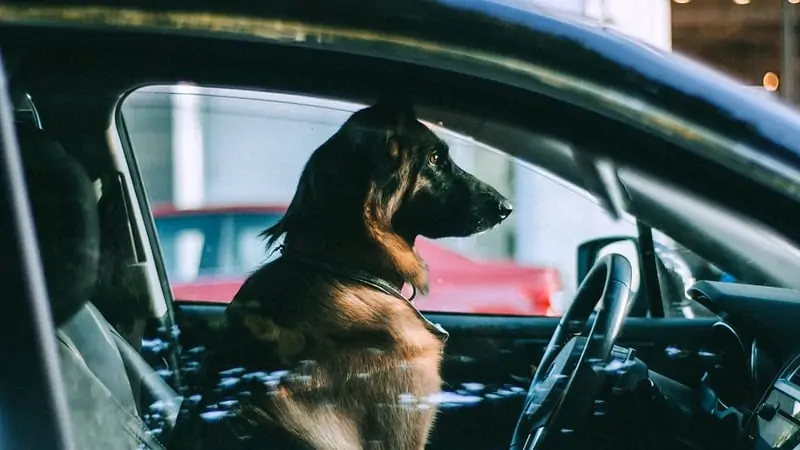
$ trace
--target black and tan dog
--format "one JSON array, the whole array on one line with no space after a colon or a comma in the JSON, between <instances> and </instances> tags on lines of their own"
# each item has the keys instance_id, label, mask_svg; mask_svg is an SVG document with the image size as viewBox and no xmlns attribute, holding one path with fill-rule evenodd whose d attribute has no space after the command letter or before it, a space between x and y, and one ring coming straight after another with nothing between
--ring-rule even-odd
<instances>
[{"instance_id":1,"label":"black and tan dog","mask_svg":"<svg viewBox=\"0 0 800 450\"><path fill-rule=\"evenodd\" d=\"M282 367L288 370L280 379L267 380L269 390L253 399L244 413L257 422L273 424L309 448L339 450L373 448L399 450L424 448L433 424L436 411L435 395L440 391L440 362L447 333L425 319L399 289L406 283L422 294L428 291L427 267L413 248L416 237L467 236L496 226L511 213L511 204L494 189L458 167L448 155L448 146L417 119L411 107L398 107L396 103L381 102L353 114L337 133L315 151L303 171L294 197L283 219L264 233L271 245L283 236L282 256L259 269L248 278L228 309L228 330L245 331L253 345L231 344L225 351L230 360L263 361L268 370Z\"/></svg>"}]
</instances>

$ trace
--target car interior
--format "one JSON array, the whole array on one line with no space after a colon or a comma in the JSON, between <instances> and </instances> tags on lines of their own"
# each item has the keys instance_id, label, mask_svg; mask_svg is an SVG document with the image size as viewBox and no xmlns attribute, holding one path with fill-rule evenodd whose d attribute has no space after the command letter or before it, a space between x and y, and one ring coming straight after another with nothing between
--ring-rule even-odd
<instances>
[{"instance_id":1,"label":"car interior","mask_svg":"<svg viewBox=\"0 0 800 450\"><path fill-rule=\"evenodd\" d=\"M629 372L614 369L612 386L597 400L580 428L548 431L579 436L604 448L718 449L749 448L762 441L770 448L793 449L800 443L800 364L795 325L800 317L800 253L789 237L795 238L793 200L703 159L676 161L670 156L676 144L639 127L552 96L452 70L379 57L219 37L5 25L0 30L0 45L14 101L16 128L58 342L59 360L76 448L180 448L179 418L197 403L194 390L202 383L202 354L213 335L204 334L223 318L224 305L184 302L172 297L149 206L119 108L126 94L143 85L181 82L305 94L368 103L389 86L410 90L420 115L533 163L613 205L618 205L586 161L613 160L624 189L624 211L637 219L641 232L637 242L644 282L613 346L645 366L647 374L628 384L617 382ZM427 317L450 332L442 371L445 395L428 448L508 448L534 376L562 319L555 317L509 317L432 313ZM736 276L737 284L700 280L688 290L669 284L663 262L653 256L651 226ZM670 305L685 294L712 313L696 318L664 317ZM597 256L601 246L589 243L577 250L582 279L606 259ZM213 410L198 411L210 422L226 411L223 401ZM245 375L234 370L220 376L231 380ZM722 183L729 187L724 193L712 188Z\"/></svg>"}]
</instances>

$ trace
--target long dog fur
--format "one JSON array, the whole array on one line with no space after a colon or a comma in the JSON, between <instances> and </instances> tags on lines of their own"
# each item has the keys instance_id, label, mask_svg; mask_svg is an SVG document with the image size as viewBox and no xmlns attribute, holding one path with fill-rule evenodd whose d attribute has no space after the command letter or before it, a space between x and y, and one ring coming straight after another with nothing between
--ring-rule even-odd
<instances>
[{"instance_id":1,"label":"long dog fur","mask_svg":"<svg viewBox=\"0 0 800 450\"><path fill-rule=\"evenodd\" d=\"M441 387L440 368L444 346L443 339L407 300L291 258L281 257L257 270L246 280L226 312L228 335L246 334L254 345L235 344L226 339L225 358L265 370L288 369L288 373L250 401L244 413L253 422L278 426L309 448L339 450L371 448L398 450L424 449L437 411L435 398ZM305 166L291 204L281 220L263 233L271 247L281 237L288 252L315 257L333 266L362 269L398 287L407 282L422 294L428 290L427 268L413 247L415 237L424 233L409 225L419 220L437 221L409 208L420 195L436 196L436 183L422 174L438 159L430 156L437 148L446 153L446 145L416 119L410 107L380 104L355 113L336 134L316 150ZM447 169L463 187L463 201L457 196L455 202L491 200L494 209L503 196L454 166ZM480 208L464 204L464 213L475 225L459 225L451 231L429 225L427 235L466 235L502 221L473 217Z\"/></svg>"}]
</instances>

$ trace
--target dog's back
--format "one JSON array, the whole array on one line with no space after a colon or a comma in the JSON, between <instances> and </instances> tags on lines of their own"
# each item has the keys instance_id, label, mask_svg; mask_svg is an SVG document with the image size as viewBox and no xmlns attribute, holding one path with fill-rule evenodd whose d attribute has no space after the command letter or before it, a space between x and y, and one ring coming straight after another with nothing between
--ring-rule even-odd
<instances>
[{"instance_id":1,"label":"dog's back","mask_svg":"<svg viewBox=\"0 0 800 450\"><path fill-rule=\"evenodd\" d=\"M229 326L247 328L265 347L265 355L251 355L249 359L264 359L289 371L256 406L268 418L315 448L324 449L374 448L397 449L424 448L436 408L432 397L440 390L439 368L443 342L409 302L357 282L338 279L322 270L282 258L265 266L251 276L240 290L229 309Z\"/></svg>"}]
</instances>

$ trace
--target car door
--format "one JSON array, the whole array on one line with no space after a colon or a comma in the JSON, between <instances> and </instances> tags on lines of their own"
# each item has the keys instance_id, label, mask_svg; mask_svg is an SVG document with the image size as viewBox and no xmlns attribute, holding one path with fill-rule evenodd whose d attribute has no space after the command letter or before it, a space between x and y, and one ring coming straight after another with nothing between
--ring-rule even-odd
<instances>
[{"instance_id":1,"label":"car door","mask_svg":"<svg viewBox=\"0 0 800 450\"><path fill-rule=\"evenodd\" d=\"M453 313L441 313L431 310L427 315L433 320L439 322L450 330L453 336L446 350L446 357L443 369L446 383L445 388L446 392L456 394L449 399L459 398L464 401L442 401L443 413L433 439L438 446L449 445L470 448L496 448L505 447L513 422L513 418L519 410L520 391L512 387L525 388L525 378L529 373L532 365L536 365L543 346L547 341L557 322L558 317L509 317L489 316L473 312ZM678 353L691 354L697 336L703 333L713 319L692 320L676 319L656 319L637 318L626 321L621 344L635 346L639 351L639 355L648 362L654 370L667 370L667 362L671 360L671 355ZM586 47L585 43L595 35L575 34L573 29L567 28L572 34L566 33L565 47L553 47L557 50L551 54L543 54L548 59L542 60L544 65L553 61L553 68L565 67L563 63L552 55L574 55L573 66L592 73L587 79L595 80L595 84L585 83L581 78L575 77L577 84L585 84L590 87L597 86L598 79L604 82L617 77L618 84L613 85L611 93L617 94L626 89L641 93L644 89L653 94L652 85L635 84L646 78L641 76L641 69L634 64L621 64L620 60L629 63L625 58L642 57L630 47L624 47L631 51L620 52L612 57L599 57L597 48L604 48L605 46ZM496 31L502 31L506 23L498 20L494 25L487 22L475 22L465 21L460 30L472 31L468 28L480 24L487 32L482 36L475 34L476 38L473 42L476 48L492 48L508 48L520 50L519 55L525 55L531 50L530 41L538 42L543 34L528 35L512 33L510 28L507 33L494 33L499 38L505 37L505 41L486 40L482 45L479 41ZM697 92L716 82L712 76L706 84L698 82L699 76L693 78L675 75L683 73L672 70L661 77L677 80L687 84L696 83L693 89L656 89L659 97L651 96L631 97L631 99L652 101L668 110L671 106L679 110L692 107L695 103L679 104L691 97L693 101L698 96ZM237 183L231 183L228 187L241 189L238 193L245 197L255 192L248 183L252 178L261 181L273 178L292 188L281 175L292 173L287 166L274 158L264 161L253 161L247 158L241 159L252 167L261 169L273 167L275 170L266 175L263 171L254 171L247 176L237 179ZM225 307L224 303L199 305L191 303L191 298L179 298L176 303L177 316L187 331L191 328L188 324L192 318L199 318L209 322L214 322L222 316ZM114 80L128 82L132 79L152 79L154 74L159 73L155 62L151 65L141 64L137 61L130 65L115 66L108 61L114 61L109 54L99 52L90 56L103 55L109 60L103 60L101 69L115 68L111 71L100 70L101 76L111 79L113 75L130 71L134 74L132 78L117 78ZM209 54L214 54L217 58L211 58L221 63L214 65L224 68L223 72L232 74L246 66L248 70L252 68L252 61L243 56L237 61L243 65L225 65L226 60L219 58L221 52L214 53L210 51L214 46L212 41L203 41L203 47L209 49ZM717 121L712 128L717 129L733 123L725 120L716 113L718 108L694 108L696 116L707 116L709 121ZM182 335L185 353L189 353L194 349L200 348L200 344L208 341L210 335L201 335L188 333ZM685 360L681 360L670 366L679 374L672 376L687 383L692 383L692 365ZM551 80L552 84L547 89L553 90L564 89L563 98L587 100L588 94L578 94L567 89L574 86L568 83L559 86ZM290 149L301 148L314 149L316 138L306 135L291 142ZM769 123L775 117L758 108L745 108L742 113L746 119L748 114L764 116L762 124ZM214 164L208 164L209 179L218 179L225 166ZM247 147L244 138L249 134L245 132L237 136L237 140L231 140L227 142L229 148ZM224 128L234 128L246 122L238 113L235 121L231 118L219 127ZM119 50L138 47L118 47L108 44L114 54L124 57L133 56L132 52ZM254 73L252 77L230 78L237 79L244 84L262 82L262 76ZM395 18L382 13L381 17L394 21L404 17L416 20L421 14L403 14ZM74 60L68 52L64 59L70 67L80 66L74 61L80 61L87 64L90 58ZM298 125L294 120L283 121L279 131L289 131ZM430 26L423 20L421 23L429 30L444 33L450 32L451 28ZM176 73L184 73L172 66L165 65L165 73L170 74L163 79L172 79ZM537 26L550 29L548 38L554 34L551 21L539 20ZM330 131L331 124L324 119L314 123L317 128ZM660 69L664 66L656 59L648 59L646 67ZM633 112L633 107L624 107L621 101L614 105L631 115L642 113L640 111ZM566 255L572 255L576 250L569 245L556 250ZM57 70L47 70L56 75L46 79L55 84L56 79L64 78ZM194 63L189 52L184 52L178 59ZM419 29L420 33L414 37L423 41L432 35L421 32L426 30ZM157 52L139 52L147 54L147 58L159 62ZM515 239L506 237L497 239L493 244L502 246L504 241L509 242ZM152 70L151 77L135 78L143 73L136 70ZM306 33L299 33L294 37L307 42L315 41L312 39L306 39ZM86 20L84 15L64 15L74 20ZM553 213L547 208L537 208L544 217ZM142 150L135 140L131 144L135 151L141 154ZM204 52L201 57L203 64L207 64L209 57ZM447 75L437 74L439 81L448 81ZM494 78L495 83L487 86L503 87L501 82ZM527 216L530 224L540 223L532 216ZM517 114L521 110L509 107L509 114ZM331 41L321 39L316 43L339 42L338 38ZM415 47L410 47L422 57L426 54ZM136 196L144 196L144 190L137 188ZM257 105L257 99L245 99L252 105ZM732 96L730 102L739 104L739 98ZM568 304L569 295L562 295L565 299L562 306ZM552 116L560 120L565 116L553 113ZM597 66L605 67L610 70L596 71ZM443 99L451 99L454 94L443 95ZM278 21L279 28L287 25L284 21ZM787 121L778 120L774 122L783 126ZM690 133L686 140L695 138L696 134ZM650 127L655 127L656 120L648 122ZM202 122L189 120L180 123L200 123ZM71 96L59 96L59 100L63 101ZM231 160L242 155L227 155ZM207 24L207 16L201 16L203 23ZM191 21L185 20L181 24L192 25ZM259 110L258 106L250 108L250 112ZM181 49L176 40L173 48ZM85 80L93 81L96 80L86 75ZM180 68L191 72L188 65ZM522 77L517 74L515 79L518 83ZM567 126L572 127L570 121L563 121ZM60 31L59 37L65 35L67 31ZM101 41L95 36L89 36L95 41ZM158 36L158 42L163 42L163 36ZM701 103L701 105L708 106L714 102ZM155 27L159 21L154 20L151 24ZM369 88L369 82L364 82L365 89ZM731 117L740 118L739 114L731 114ZM313 84L304 79L305 86ZM109 111L105 110L101 112L107 117ZM631 152L639 151L641 148L632 148ZM369 15L363 15L366 21L370 20ZM241 46L242 54L245 54L245 46ZM158 248L153 248L158 259ZM49 69L50 58L46 58L47 65ZM727 152L718 152L718 155L727 155ZM557 221L564 217L554 215ZM516 238L524 238L526 234L521 234ZM533 73L540 75L545 72L538 71ZM657 153L658 149L654 149L652 154L663 154ZM721 96L718 91L714 91L716 96ZM659 163L660 159L654 158L655 163ZM639 49L639 53L643 53L646 49ZM615 63L613 67L609 65L609 61ZM224 141L221 137L216 136L217 140ZM673 153L683 155L690 152ZM562 84L565 79L557 78ZM114 19L111 14L106 19ZM349 39L355 39L354 35L350 35ZM584 64L588 60L594 64ZM330 84L335 84L335 80L330 80ZM528 102L520 100L520 105ZM638 106L641 102L631 102ZM18 257L11 262L19 262ZM661 101L661 99L672 99L668 101ZM328 31L335 31L335 26ZM131 130L135 136L134 126ZM558 51L565 48L569 51ZM775 129L765 126L764 129ZM13 290L11 297L16 296ZM278 37L286 37L282 33ZM72 94L72 98L80 96ZM552 104L543 102L545 106ZM716 114L708 114L712 110ZM787 214L785 210L779 214ZM381 76L389 75L382 72ZM452 16L442 16L451 19ZM55 59L52 64L58 64ZM601 110L607 112L610 108ZM647 119L653 119L648 114ZM535 207L532 212L538 212ZM8 240L8 234L3 238ZM440 85L447 86L448 82ZM459 103L453 102L454 107ZM304 85L301 81L297 85ZM354 85L363 83L349 83ZM601 40L600 43L609 43ZM622 100L629 99L623 96ZM319 64L315 59L314 64ZM481 167L482 163L475 166ZM562 266L568 267L569 263ZM504 98L498 95L498 99ZM572 279L565 276L564 279ZM527 78L531 78L528 73ZM656 86L660 86L656 81ZM506 420L511 417L511 421Z\"/></svg>"},{"instance_id":2,"label":"car door","mask_svg":"<svg viewBox=\"0 0 800 450\"><path fill-rule=\"evenodd\" d=\"M619 223L609 218L604 209L580 190L516 164L511 158L442 127L434 128L449 143L454 158L467 169L507 193L532 188L547 192L552 201L533 206L522 203L517 210L522 217L487 234L465 239L446 239L436 243L468 259L530 270L531 280L489 279L457 294L470 297L458 298L464 308L445 312L427 304L424 295L416 299L417 306L432 320L450 331L442 369L445 386L439 400L441 409L431 441L431 448L506 448L531 376L559 320L558 313L568 306L577 284L575 271L578 246L585 240L611 234L627 233L636 237L639 231L635 222ZM193 209L205 204L288 203L296 185L296 179L311 151L328 138L357 106L332 102L320 108L320 99L238 90L199 88L206 102L194 112L206 146L197 150L208 163L202 201ZM627 319L619 345L635 347L638 356L653 369L690 385L699 381L700 375L692 358L675 358L676 353L691 356L715 318L658 318L639 317ZM198 323L212 325L222 320L229 297L212 302L199 298L175 298L184 351L210 346L210 337ZM554 316L502 315L483 313L512 296L518 301L542 301L518 293L541 290L535 269L555 269L560 273L558 285L547 288L548 304L556 312ZM147 151L148 146L136 146L137 136L158 134L136 124L153 124L143 116L152 113L150 108L137 108L137 101L152 101L153 97L180 95L167 88L155 86L131 94L121 106L134 153ZM269 256L254 228L249 238L225 241L229 247L245 243L256 248L247 252ZM161 170L171 171L166 155L145 155L148 159L163 157L166 164L141 173L146 185L162 178ZM448 284L446 279L431 279L431 291ZM512 236L529 245L514 252ZM558 235L544 226L556 222L563 231ZM547 245L545 258L530 249ZM255 266L240 271L240 283ZM559 211L584 211L584 215L569 215ZM180 103L173 100L157 102L166 105ZM510 181L509 172L517 179L516 187ZM219 248L220 253L243 249ZM460 282L475 282L467 277L459 277ZM180 248L170 254L180 257ZM172 201L168 197L150 201Z\"/></svg>"},{"instance_id":3,"label":"car door","mask_svg":"<svg viewBox=\"0 0 800 450\"><path fill-rule=\"evenodd\" d=\"M39 256L15 132L15 109L10 98L3 62L0 58L0 254L5 268L3 279L5 301L4 312L9 319L3 327L3 337L0 341L0 410L0 446L5 449L29 449L33 448L74 449L70 436L65 396L59 373L56 349L55 333L44 283L44 275Z\"/></svg>"}]
</instances>

